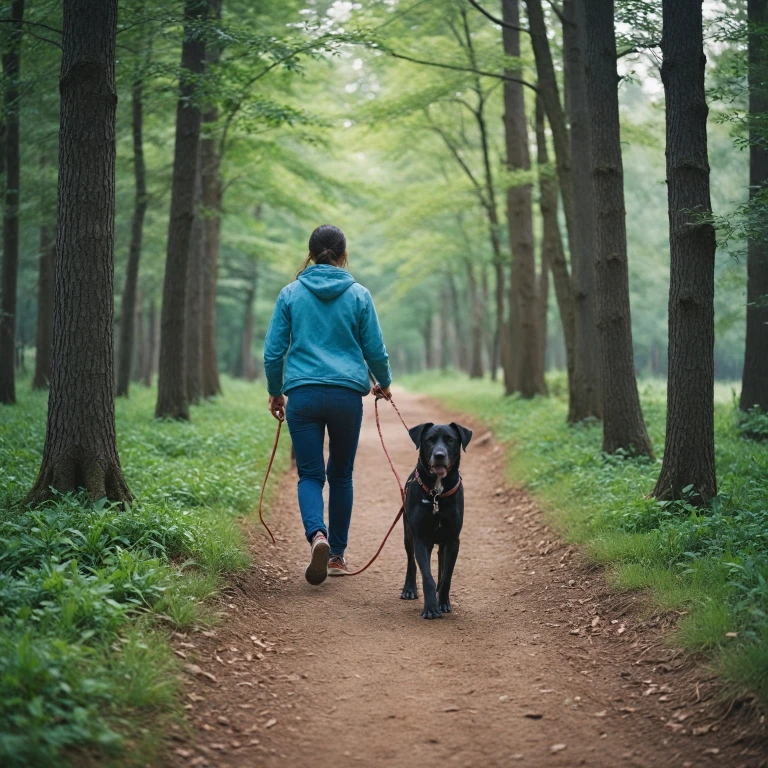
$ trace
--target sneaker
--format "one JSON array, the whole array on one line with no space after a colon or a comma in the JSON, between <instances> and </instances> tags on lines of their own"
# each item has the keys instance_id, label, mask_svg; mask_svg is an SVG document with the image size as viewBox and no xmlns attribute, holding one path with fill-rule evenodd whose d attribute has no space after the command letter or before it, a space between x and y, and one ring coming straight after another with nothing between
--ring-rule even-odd
<instances>
[{"instance_id":1,"label":"sneaker","mask_svg":"<svg viewBox=\"0 0 768 768\"><path fill-rule=\"evenodd\" d=\"M349 574L349 569L343 555L334 555L330 557L327 566L327 576L343 576Z\"/></svg>"},{"instance_id":2,"label":"sneaker","mask_svg":"<svg viewBox=\"0 0 768 768\"><path fill-rule=\"evenodd\" d=\"M325 534L321 532L317 532L314 536L311 543L311 559L305 571L305 577L308 582L313 585L319 585L325 580L328 574L327 568L329 555L329 544Z\"/></svg>"}]
</instances>

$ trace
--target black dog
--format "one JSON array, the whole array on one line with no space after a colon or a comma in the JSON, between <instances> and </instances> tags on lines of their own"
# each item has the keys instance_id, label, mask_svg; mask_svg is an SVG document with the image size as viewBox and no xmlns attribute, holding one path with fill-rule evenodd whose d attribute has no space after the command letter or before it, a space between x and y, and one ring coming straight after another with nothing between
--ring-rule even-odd
<instances>
[{"instance_id":1,"label":"black dog","mask_svg":"<svg viewBox=\"0 0 768 768\"><path fill-rule=\"evenodd\" d=\"M404 521L404 535L408 564L401 599L417 599L416 576L416 562L421 572L424 598L423 618L434 619L452 610L449 596L452 576L459 549L459 538L463 523L464 495L459 469L461 449L466 450L473 432L458 424L440 425L425 423L409 429L409 435L419 450L419 458L416 468L407 480ZM435 543L438 547L438 579L437 588L431 573L430 560Z\"/></svg>"}]
</instances>

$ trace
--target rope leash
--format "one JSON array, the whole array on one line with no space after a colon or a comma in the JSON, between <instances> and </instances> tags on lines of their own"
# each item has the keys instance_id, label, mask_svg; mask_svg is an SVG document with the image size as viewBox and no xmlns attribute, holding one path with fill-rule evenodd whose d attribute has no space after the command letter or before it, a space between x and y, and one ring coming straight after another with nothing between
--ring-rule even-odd
<instances>
[{"instance_id":1,"label":"rope leash","mask_svg":"<svg viewBox=\"0 0 768 768\"><path fill-rule=\"evenodd\" d=\"M358 575L368 569L378 557L396 525L404 513L405 491L397 471L385 443L381 426L378 404L380 399L386 400L392 405L405 429L409 430L400 412L391 396L387 397L375 381L371 392L375 397L375 415L377 427L382 446L400 491L402 504L379 547L371 559L361 568L352 572L346 572L346 576ZM273 544L277 544L274 536L264 520L262 510L264 493L271 470L277 449L281 430L284 418L279 418L271 455L260 494L258 510L260 522L269 534Z\"/></svg>"}]
</instances>

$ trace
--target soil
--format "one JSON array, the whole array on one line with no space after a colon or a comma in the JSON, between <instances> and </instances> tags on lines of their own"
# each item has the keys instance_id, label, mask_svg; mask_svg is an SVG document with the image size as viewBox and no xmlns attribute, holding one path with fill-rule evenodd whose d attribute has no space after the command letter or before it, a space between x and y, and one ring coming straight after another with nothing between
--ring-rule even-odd
<instances>
[{"instance_id":1,"label":"soil","mask_svg":"<svg viewBox=\"0 0 768 768\"><path fill-rule=\"evenodd\" d=\"M400 524L376 563L360 577L329 578L319 587L309 586L302 575L309 555L297 507L294 472L283 478L269 519L279 544L274 548L257 523L247 523L255 562L221 597L222 622L214 628L174 635L175 648L184 658L188 727L172 731L163 765L228 767L349 765L370 766L596 766L761 766L768 752L763 735L764 719L751 701L725 699L716 678L700 659L684 655L667 641L676 616L653 616L640 594L616 594L607 587L602 572L587 567L575 549L562 543L548 526L535 501L523 490L504 483L504 453L491 434L424 397L398 391L395 397L407 423L461 421L476 430L462 464L466 498L464 531L453 583L453 613L431 621L420 618L421 602L398 599L406 570ZM352 567L361 566L374 551L399 507L398 490L380 445L368 397L355 474L355 504L347 556ZM381 403L385 439L402 478L415 464L415 449L389 405Z\"/></svg>"}]
</instances>

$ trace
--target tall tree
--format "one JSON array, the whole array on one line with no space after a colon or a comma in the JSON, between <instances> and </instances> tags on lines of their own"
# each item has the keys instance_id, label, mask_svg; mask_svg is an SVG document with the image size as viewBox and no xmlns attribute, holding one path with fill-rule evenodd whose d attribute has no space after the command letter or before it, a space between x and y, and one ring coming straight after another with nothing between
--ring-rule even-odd
<instances>
[{"instance_id":1,"label":"tall tree","mask_svg":"<svg viewBox=\"0 0 768 768\"><path fill-rule=\"evenodd\" d=\"M51 228L44 224L40 227L37 314L36 335L35 371L32 385L33 389L44 389L48 387L50 378L53 313L53 303L56 249L55 237L52 236Z\"/></svg>"},{"instance_id":2,"label":"tall tree","mask_svg":"<svg viewBox=\"0 0 768 768\"><path fill-rule=\"evenodd\" d=\"M574 241L571 245L571 265L576 329L575 338L575 374L578 379L577 390L578 396L574 404L574 421L580 421L589 417L601 418L603 405L602 400L598 335L596 319L595 251L592 177L591 172L591 121L593 112L590 108L586 78L586 45L584 0L563 0L563 47L565 100L570 127L570 143L574 200Z\"/></svg>"},{"instance_id":3,"label":"tall tree","mask_svg":"<svg viewBox=\"0 0 768 768\"><path fill-rule=\"evenodd\" d=\"M117 0L64 0L61 74L59 83L60 107L57 255L54 294L53 352L46 435L40 472L25 502L33 505L51 497L51 487L63 493L84 486L91 499L129 500L131 496L122 474L116 443L115 428L113 342L115 170L115 127L116 111L115 64Z\"/></svg>"},{"instance_id":4,"label":"tall tree","mask_svg":"<svg viewBox=\"0 0 768 768\"><path fill-rule=\"evenodd\" d=\"M193 224L188 259L187 290L185 314L185 337L186 351L185 355L187 396L190 404L199 404L202 392L202 300L204 276L203 271L203 224L201 216L201 176L198 169L196 177L196 212Z\"/></svg>"},{"instance_id":5,"label":"tall tree","mask_svg":"<svg viewBox=\"0 0 768 768\"><path fill-rule=\"evenodd\" d=\"M132 86L132 130L135 194L127 268L122 298L119 336L117 382L117 396L128 396L129 392L132 365L134 357L134 331L138 277L141 256L144 222L147 204L146 169L144 156L143 137L143 94L145 73L142 64L139 64Z\"/></svg>"},{"instance_id":6,"label":"tall tree","mask_svg":"<svg viewBox=\"0 0 768 768\"><path fill-rule=\"evenodd\" d=\"M747 266L747 303L746 342L740 408L745 411L757 405L763 412L768 412L768 242L764 237L751 237L748 243ZM749 28L748 44L749 96L750 198L765 197L768 183L768 154L765 124L768 114L768 87L765 82L768 71L768 0L748 0L747 9Z\"/></svg>"},{"instance_id":7,"label":"tall tree","mask_svg":"<svg viewBox=\"0 0 768 768\"><path fill-rule=\"evenodd\" d=\"M716 241L714 228L710 222L711 212L707 139L707 107L704 84L706 59L703 48L702 0L662 0L662 76L666 101L666 146L670 244L669 341L668 356L668 394L665 447L662 468L652 495L660 499L679 498L688 486L698 502L707 503L716 493L714 446L714 273Z\"/></svg>"},{"instance_id":8,"label":"tall tree","mask_svg":"<svg viewBox=\"0 0 768 768\"><path fill-rule=\"evenodd\" d=\"M551 129L555 158L555 162L567 233L568 248L573 260L575 254L581 253L573 180L570 140L566 117L560 98L557 78L549 42L548 33L541 0L525 0L528 16L531 41L538 75L539 94ZM591 324L584 318L579 319L579 314L587 311L588 303L576 301L577 285L571 285L569 289L574 315L575 325L573 367L573 381L569 386L569 407L568 422L573 423L592 417L600 417L599 401L596 401L588 385L591 376L589 360L578 355L580 333L584 336ZM589 338L594 340L594 333L589 330ZM561 296L564 288L561 284Z\"/></svg>"},{"instance_id":9,"label":"tall tree","mask_svg":"<svg viewBox=\"0 0 768 768\"><path fill-rule=\"evenodd\" d=\"M2 57L2 67L5 84L4 112L5 124L5 135L4 140L6 180L3 219L2 281L0 285L0 403L16 403L14 362L16 337L18 260L19 252L19 210L20 164L19 140L20 56L23 31L24 0L13 0L10 11L11 25L7 50Z\"/></svg>"},{"instance_id":10,"label":"tall tree","mask_svg":"<svg viewBox=\"0 0 768 768\"><path fill-rule=\"evenodd\" d=\"M612 453L622 450L638 455L654 456L643 418L636 381L632 341L624 199L624 177L621 151L616 46L614 23L614 0L589 0L586 13L588 77L587 81L591 120L591 171L594 193L595 262L598 336L599 340L600 380L603 384L603 452Z\"/></svg>"},{"instance_id":11,"label":"tall tree","mask_svg":"<svg viewBox=\"0 0 768 768\"><path fill-rule=\"evenodd\" d=\"M573 402L575 398L574 390L576 379L574 373L575 341L575 313L569 272L564 250L558 216L558 184L555 172L550 166L547 145L545 112L542 99L538 97L536 101L535 119L537 143L537 159L540 193L539 197L542 226L541 260L543 269L546 264L552 273L556 299L562 326L565 350L569 397L569 402Z\"/></svg>"},{"instance_id":12,"label":"tall tree","mask_svg":"<svg viewBox=\"0 0 768 768\"><path fill-rule=\"evenodd\" d=\"M545 387L540 360L541 351L533 228L531 193L531 182L508 185L507 192L507 217L510 245L513 257L510 303L510 337L513 341L515 359L512 366L512 379L507 382L507 393L518 392L526 399L545 392ZM504 121L508 170L525 173L531 169L523 83L509 79L504 81ZM519 0L502 0L503 20L502 34L505 55L518 61L521 55ZM507 67L506 74L511 78L522 79L522 70L519 62Z\"/></svg>"},{"instance_id":13,"label":"tall tree","mask_svg":"<svg viewBox=\"0 0 768 768\"><path fill-rule=\"evenodd\" d=\"M202 356L202 370L201 391L202 397L210 397L221 393L216 347L216 292L218 271L222 200L222 187L220 150L217 139L212 130L219 118L219 111L214 102L202 115L203 133L200 143L200 153L203 217L202 221L203 237L202 271L203 275L201 352ZM206 49L206 67L217 64L221 54L221 45L213 44ZM210 0L210 14L217 20L221 18L222 0Z\"/></svg>"},{"instance_id":14,"label":"tall tree","mask_svg":"<svg viewBox=\"0 0 768 768\"><path fill-rule=\"evenodd\" d=\"M196 84L204 69L205 41L202 25L208 10L208 0L185 0L184 15L185 19L176 125L176 131L169 228L161 317L160 362L158 384L158 396L155 413L158 418L190 419L186 387L185 344L185 311L188 256L194 215L195 190L201 122L201 112L196 97Z\"/></svg>"}]
</instances>

